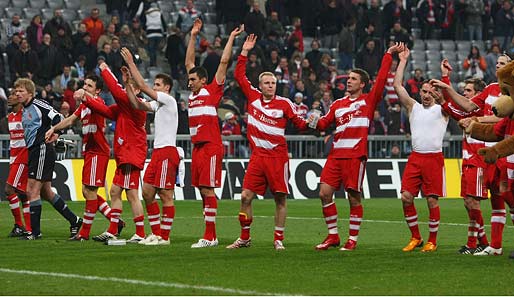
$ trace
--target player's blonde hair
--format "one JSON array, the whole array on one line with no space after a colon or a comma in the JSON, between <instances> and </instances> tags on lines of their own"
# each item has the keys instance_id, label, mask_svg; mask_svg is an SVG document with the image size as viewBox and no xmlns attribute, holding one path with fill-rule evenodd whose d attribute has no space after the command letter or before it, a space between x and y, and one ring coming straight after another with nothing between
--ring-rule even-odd
<instances>
[{"instance_id":1,"label":"player's blonde hair","mask_svg":"<svg viewBox=\"0 0 514 297\"><path fill-rule=\"evenodd\" d=\"M263 72L259 75L258 79L259 77L259 83L261 83L264 76L269 76L273 77L275 82L277 81L277 79L275 75L271 72Z\"/></svg>"},{"instance_id":2,"label":"player's blonde hair","mask_svg":"<svg viewBox=\"0 0 514 297\"><path fill-rule=\"evenodd\" d=\"M14 86L16 88L20 87L25 89L29 93L33 95L35 95L35 91L36 89L35 85L33 81L27 78L20 78L15 81Z\"/></svg>"}]
</instances>

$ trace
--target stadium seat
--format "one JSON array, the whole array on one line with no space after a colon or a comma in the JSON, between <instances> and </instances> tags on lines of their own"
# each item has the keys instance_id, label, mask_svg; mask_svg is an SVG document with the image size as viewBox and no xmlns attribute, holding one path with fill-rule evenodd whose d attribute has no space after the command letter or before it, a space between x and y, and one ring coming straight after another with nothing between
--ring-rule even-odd
<instances>
[{"instance_id":1,"label":"stadium seat","mask_svg":"<svg viewBox=\"0 0 514 297\"><path fill-rule=\"evenodd\" d=\"M37 0L29 0L30 6L32 8L36 8L40 9L42 8L46 8L47 6L45 1Z\"/></svg>"},{"instance_id":2,"label":"stadium seat","mask_svg":"<svg viewBox=\"0 0 514 297\"><path fill-rule=\"evenodd\" d=\"M82 20L88 17L89 16L89 12L82 10L77 10L78 17L81 21Z\"/></svg>"},{"instance_id":3,"label":"stadium seat","mask_svg":"<svg viewBox=\"0 0 514 297\"><path fill-rule=\"evenodd\" d=\"M209 12L204 14L204 19L206 24L215 24L216 22L216 13L209 13Z\"/></svg>"},{"instance_id":4,"label":"stadium seat","mask_svg":"<svg viewBox=\"0 0 514 297\"><path fill-rule=\"evenodd\" d=\"M49 8L56 9L60 9L64 8L64 1L62 0L47 0L47 4Z\"/></svg>"},{"instance_id":5,"label":"stadium seat","mask_svg":"<svg viewBox=\"0 0 514 297\"><path fill-rule=\"evenodd\" d=\"M52 19L54 14L54 11L52 9L48 8L44 8L40 10L43 18L43 20L48 21Z\"/></svg>"},{"instance_id":6,"label":"stadium seat","mask_svg":"<svg viewBox=\"0 0 514 297\"><path fill-rule=\"evenodd\" d=\"M34 16L39 15L41 15L41 10L38 8L26 7L28 8L24 8L23 11L24 18L30 19L31 20Z\"/></svg>"},{"instance_id":7,"label":"stadium seat","mask_svg":"<svg viewBox=\"0 0 514 297\"><path fill-rule=\"evenodd\" d=\"M80 0L64 0L65 6L68 10L69 9L77 10L81 8L81 5Z\"/></svg>"},{"instance_id":8,"label":"stadium seat","mask_svg":"<svg viewBox=\"0 0 514 297\"><path fill-rule=\"evenodd\" d=\"M213 36L218 34L218 27L214 24L206 24L203 26L204 32L207 35L211 35ZM210 38L209 41L211 41Z\"/></svg>"},{"instance_id":9,"label":"stadium seat","mask_svg":"<svg viewBox=\"0 0 514 297\"><path fill-rule=\"evenodd\" d=\"M28 4L28 0L11 0L11 3L12 7L21 8L25 8L29 6Z\"/></svg>"},{"instance_id":10,"label":"stadium seat","mask_svg":"<svg viewBox=\"0 0 514 297\"><path fill-rule=\"evenodd\" d=\"M425 40L426 49L432 51L437 51L441 49L441 45L439 40Z\"/></svg>"},{"instance_id":11,"label":"stadium seat","mask_svg":"<svg viewBox=\"0 0 514 297\"><path fill-rule=\"evenodd\" d=\"M467 51L465 52L457 52L457 55L458 59L461 63L466 59L469 54L469 52Z\"/></svg>"},{"instance_id":12,"label":"stadium seat","mask_svg":"<svg viewBox=\"0 0 514 297\"><path fill-rule=\"evenodd\" d=\"M209 1L206 3L207 7L207 11L205 12L215 12L216 8L215 10L216 6L215 8L216 4L215 1Z\"/></svg>"},{"instance_id":13,"label":"stadium seat","mask_svg":"<svg viewBox=\"0 0 514 297\"><path fill-rule=\"evenodd\" d=\"M426 55L425 51L418 51L412 50L411 52L411 56L412 60L418 61L421 62L426 60Z\"/></svg>"},{"instance_id":14,"label":"stadium seat","mask_svg":"<svg viewBox=\"0 0 514 297\"><path fill-rule=\"evenodd\" d=\"M428 50L424 53L426 53L427 60L440 62L441 60L441 51L439 50Z\"/></svg>"},{"instance_id":15,"label":"stadium seat","mask_svg":"<svg viewBox=\"0 0 514 297\"><path fill-rule=\"evenodd\" d=\"M11 19L13 15L18 14L16 15L22 16L22 8L16 7L8 7L4 9L5 15L7 18Z\"/></svg>"},{"instance_id":16,"label":"stadium seat","mask_svg":"<svg viewBox=\"0 0 514 297\"><path fill-rule=\"evenodd\" d=\"M455 51L456 48L455 43L453 40L442 40L441 42L441 46L442 50L447 51Z\"/></svg>"},{"instance_id":17,"label":"stadium seat","mask_svg":"<svg viewBox=\"0 0 514 297\"><path fill-rule=\"evenodd\" d=\"M178 20L178 12L173 11L169 13L169 17L170 21L172 24L176 24L177 18Z\"/></svg>"},{"instance_id":18,"label":"stadium seat","mask_svg":"<svg viewBox=\"0 0 514 297\"><path fill-rule=\"evenodd\" d=\"M166 1L157 1L158 5L162 12L171 12L175 10L175 8L172 2Z\"/></svg>"},{"instance_id":19,"label":"stadium seat","mask_svg":"<svg viewBox=\"0 0 514 297\"><path fill-rule=\"evenodd\" d=\"M442 50L441 53L441 57L442 59L446 58L447 59L451 62L452 61L456 61L457 59L456 53L455 50Z\"/></svg>"},{"instance_id":20,"label":"stadium seat","mask_svg":"<svg viewBox=\"0 0 514 297\"><path fill-rule=\"evenodd\" d=\"M458 51L462 51L465 50L469 52L471 48L471 41L465 40L460 40L456 42L457 48Z\"/></svg>"},{"instance_id":21,"label":"stadium seat","mask_svg":"<svg viewBox=\"0 0 514 297\"><path fill-rule=\"evenodd\" d=\"M420 40L415 40L413 46L412 50L420 51L424 51L426 49L425 44L425 42L424 41L419 39Z\"/></svg>"},{"instance_id":22,"label":"stadium seat","mask_svg":"<svg viewBox=\"0 0 514 297\"><path fill-rule=\"evenodd\" d=\"M26 28L30 25L31 21L31 19L22 18L21 20L20 18L20 25L23 27L21 28Z\"/></svg>"},{"instance_id":23,"label":"stadium seat","mask_svg":"<svg viewBox=\"0 0 514 297\"><path fill-rule=\"evenodd\" d=\"M72 22L73 20L77 19L78 15L77 11L70 9L63 9L63 16L64 20L68 22Z\"/></svg>"}]
</instances>

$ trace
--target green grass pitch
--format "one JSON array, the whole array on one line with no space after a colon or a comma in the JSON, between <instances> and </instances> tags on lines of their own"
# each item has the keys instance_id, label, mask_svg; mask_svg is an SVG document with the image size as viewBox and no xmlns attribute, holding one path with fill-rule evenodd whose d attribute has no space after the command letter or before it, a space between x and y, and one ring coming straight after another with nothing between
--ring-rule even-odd
<instances>
[{"instance_id":1,"label":"green grass pitch","mask_svg":"<svg viewBox=\"0 0 514 297\"><path fill-rule=\"evenodd\" d=\"M467 241L467 219L461 199L441 200L441 220L437 253L425 254L418 252L405 253L400 250L408 242L410 233L403 219L400 200L391 199L373 199L364 201L364 216L357 251L343 252L336 249L316 252L313 247L324 239L327 232L318 200L289 200L287 226L285 234L286 251L276 252L272 246L274 202L267 200L254 201L254 221L252 227L252 248L228 251L225 247L239 236L239 224L237 217L239 201L219 201L217 228L220 247L192 250L189 246L203 234L203 222L200 201L176 201L177 209L169 246L106 246L91 240L87 242L67 242L68 225L47 202L43 205L42 240L29 242L6 238L12 226L12 217L6 202L0 204L0 263L1 295L276 295L514 295L513 277L514 261L508 258L509 251L514 250L514 229L508 217L504 235L504 255L496 257L481 257L457 254L457 250ZM340 234L346 239L348 227L348 202L343 200L338 200ZM428 237L428 213L425 200L416 200L422 235ZM129 205L124 204L123 218L129 223L121 236L128 239L134 232ZM108 222L97 212L91 235L96 235L105 230ZM482 206L489 236L490 205L487 200ZM78 214L83 214L84 202L69 202L70 207Z\"/></svg>"}]
</instances>

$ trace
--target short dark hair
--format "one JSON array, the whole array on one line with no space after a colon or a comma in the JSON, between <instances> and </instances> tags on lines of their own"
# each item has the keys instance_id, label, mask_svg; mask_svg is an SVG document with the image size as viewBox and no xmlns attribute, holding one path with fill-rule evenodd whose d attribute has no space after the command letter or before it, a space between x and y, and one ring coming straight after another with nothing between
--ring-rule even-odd
<instances>
[{"instance_id":1,"label":"short dark hair","mask_svg":"<svg viewBox=\"0 0 514 297\"><path fill-rule=\"evenodd\" d=\"M166 85L170 86L170 91L173 86L173 82L172 78L168 75L164 73L160 73L155 76L155 79L161 79L164 85Z\"/></svg>"},{"instance_id":2,"label":"short dark hair","mask_svg":"<svg viewBox=\"0 0 514 297\"><path fill-rule=\"evenodd\" d=\"M86 79L89 79L95 82L97 91L98 90L102 90L104 85L103 84L103 80L99 77L97 75L91 74L86 76Z\"/></svg>"},{"instance_id":3,"label":"short dark hair","mask_svg":"<svg viewBox=\"0 0 514 297\"><path fill-rule=\"evenodd\" d=\"M350 71L351 72L357 73L360 77L362 82L364 82L366 87L368 85L370 80L370 76L369 76L368 72L363 69L359 68L355 68Z\"/></svg>"},{"instance_id":4,"label":"short dark hair","mask_svg":"<svg viewBox=\"0 0 514 297\"><path fill-rule=\"evenodd\" d=\"M207 78L208 78L208 74L206 69L205 68L200 66L196 66L189 70L189 74L194 74L195 72L200 79Z\"/></svg>"},{"instance_id":5,"label":"short dark hair","mask_svg":"<svg viewBox=\"0 0 514 297\"><path fill-rule=\"evenodd\" d=\"M420 89L424 84L429 84L430 86L430 79L426 79L422 81L420 85Z\"/></svg>"},{"instance_id":6,"label":"short dark hair","mask_svg":"<svg viewBox=\"0 0 514 297\"><path fill-rule=\"evenodd\" d=\"M464 81L466 85L467 84L472 84L475 91L477 92L481 92L485 89L486 85L486 84L483 80L476 78L469 78Z\"/></svg>"}]
</instances>

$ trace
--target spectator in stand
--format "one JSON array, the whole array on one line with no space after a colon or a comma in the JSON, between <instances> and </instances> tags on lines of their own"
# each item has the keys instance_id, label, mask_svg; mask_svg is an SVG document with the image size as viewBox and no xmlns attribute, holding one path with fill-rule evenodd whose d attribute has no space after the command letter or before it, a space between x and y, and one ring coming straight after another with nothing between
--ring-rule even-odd
<instances>
[{"instance_id":1,"label":"spectator in stand","mask_svg":"<svg viewBox=\"0 0 514 297\"><path fill-rule=\"evenodd\" d=\"M446 0L446 8L444 12L443 23L442 21L441 28L441 39L450 40L455 40L455 33L456 25L455 18L456 4L454 0Z\"/></svg>"},{"instance_id":2,"label":"spectator in stand","mask_svg":"<svg viewBox=\"0 0 514 297\"><path fill-rule=\"evenodd\" d=\"M206 50L207 55L204 60L202 64L202 67L206 69L208 74L207 78L207 82L209 85L212 81L215 75L217 69L221 60L221 55L216 51L212 45L208 45L207 48L207 52Z\"/></svg>"},{"instance_id":3,"label":"spectator in stand","mask_svg":"<svg viewBox=\"0 0 514 297\"><path fill-rule=\"evenodd\" d=\"M305 97L304 99L304 94L300 92L297 92L294 96L294 102L293 106L297 114L301 115L304 119L307 119L307 114L309 110L308 106L304 103Z\"/></svg>"},{"instance_id":4,"label":"spectator in stand","mask_svg":"<svg viewBox=\"0 0 514 297\"><path fill-rule=\"evenodd\" d=\"M40 66L37 72L36 71L35 81L40 85L47 82L52 80L57 74L59 69L55 68L57 67L59 58L57 49L51 42L51 38L50 34L46 33L43 37L43 41L39 49L38 53L38 57L40 62Z\"/></svg>"},{"instance_id":5,"label":"spectator in stand","mask_svg":"<svg viewBox=\"0 0 514 297\"><path fill-rule=\"evenodd\" d=\"M317 78L316 73L313 71L309 73L308 79L304 80L305 86L307 93L312 94L313 99L314 99L314 95L319 89L318 90Z\"/></svg>"},{"instance_id":6,"label":"spectator in stand","mask_svg":"<svg viewBox=\"0 0 514 297\"><path fill-rule=\"evenodd\" d=\"M327 81L323 80L320 80L318 83L317 91L313 94L314 101L321 101L325 91L329 91L328 85Z\"/></svg>"},{"instance_id":7,"label":"spectator in stand","mask_svg":"<svg viewBox=\"0 0 514 297\"><path fill-rule=\"evenodd\" d=\"M43 29L42 20L40 15L35 15L32 19L30 24L27 28L26 33L26 37L28 41L31 48L36 51L39 51L39 47L43 41Z\"/></svg>"},{"instance_id":8,"label":"spectator in stand","mask_svg":"<svg viewBox=\"0 0 514 297\"><path fill-rule=\"evenodd\" d=\"M36 52L31 49L26 39L22 39L20 43L19 50L15 54L13 58L13 62L15 77L16 78L26 77L32 79L33 75L38 71L39 67L39 60Z\"/></svg>"},{"instance_id":9,"label":"spectator in stand","mask_svg":"<svg viewBox=\"0 0 514 297\"><path fill-rule=\"evenodd\" d=\"M156 3L152 3L149 8L145 13L146 18L145 29L148 42L148 54L150 58L150 66L156 66L157 54L159 50L159 45L161 40L164 36L165 28L167 28L162 14Z\"/></svg>"},{"instance_id":10,"label":"spectator in stand","mask_svg":"<svg viewBox=\"0 0 514 297\"><path fill-rule=\"evenodd\" d=\"M387 17L383 18L384 30L381 34L387 34L394 25L395 20L399 19L403 28L410 32L411 28L411 22L412 16L411 11L412 1L408 0L392 0L383 6L383 15Z\"/></svg>"},{"instance_id":11,"label":"spectator in stand","mask_svg":"<svg viewBox=\"0 0 514 297\"><path fill-rule=\"evenodd\" d=\"M305 57L308 59L313 69L319 74L319 66L320 68L322 54L319 49L320 48L320 44L318 40L314 39L311 43L311 51L308 52Z\"/></svg>"},{"instance_id":12,"label":"spectator in stand","mask_svg":"<svg viewBox=\"0 0 514 297\"><path fill-rule=\"evenodd\" d=\"M499 43L493 43L489 52L485 57L487 68L486 68L484 81L488 84L496 81L496 66L497 60L500 55L500 48L498 44Z\"/></svg>"},{"instance_id":13,"label":"spectator in stand","mask_svg":"<svg viewBox=\"0 0 514 297\"><path fill-rule=\"evenodd\" d=\"M360 49L363 43L368 40L371 39L375 40L375 45L379 47L380 51L381 51L382 46L381 45L383 41L383 32L378 32L375 28L375 24L371 21L367 26L367 27L360 31L356 29L357 31L358 36L356 45L356 49ZM385 37L387 37L387 34L385 34Z\"/></svg>"},{"instance_id":14,"label":"spectator in stand","mask_svg":"<svg viewBox=\"0 0 514 297\"><path fill-rule=\"evenodd\" d=\"M323 112L323 114L326 114L329 110L329 109L333 102L333 97L331 92L329 91L324 91L323 94L323 96L320 103L321 103L321 109Z\"/></svg>"},{"instance_id":15,"label":"spectator in stand","mask_svg":"<svg viewBox=\"0 0 514 297\"><path fill-rule=\"evenodd\" d=\"M78 44L81 41L84 34L87 33L87 28L85 24L84 23L80 23L78 27L78 29L76 33L71 36L71 39L74 45Z\"/></svg>"},{"instance_id":16,"label":"spectator in stand","mask_svg":"<svg viewBox=\"0 0 514 297\"><path fill-rule=\"evenodd\" d=\"M230 111L225 114L224 120L222 124L221 130L221 134L224 136L241 135L241 126L238 121L238 116ZM226 156L235 156L236 154L235 142L231 141L223 141Z\"/></svg>"},{"instance_id":17,"label":"spectator in stand","mask_svg":"<svg viewBox=\"0 0 514 297\"><path fill-rule=\"evenodd\" d=\"M399 135L404 134L404 130L402 126L402 110L399 102L397 102L388 107L388 116L387 114L388 122L387 129L388 135Z\"/></svg>"},{"instance_id":18,"label":"spectator in stand","mask_svg":"<svg viewBox=\"0 0 514 297\"><path fill-rule=\"evenodd\" d=\"M63 17L63 13L62 9L55 9L54 11L54 15L51 20L46 23L43 30L44 33L48 33L51 35L52 39L55 39L57 35L58 31L60 27L64 28L65 32L65 35L71 37L72 35L72 29L69 23L65 21ZM79 31L84 32L87 30L81 31L80 26L79 25Z\"/></svg>"},{"instance_id":19,"label":"spectator in stand","mask_svg":"<svg viewBox=\"0 0 514 297\"><path fill-rule=\"evenodd\" d=\"M445 3L441 0L420 0L417 5L416 13L421 29L421 39L432 39L436 38L435 34L435 29L439 28L443 20L444 15Z\"/></svg>"},{"instance_id":20,"label":"spectator in stand","mask_svg":"<svg viewBox=\"0 0 514 297\"><path fill-rule=\"evenodd\" d=\"M178 125L177 134L184 134L188 135L190 133L189 128L188 112L187 108L187 104L185 100L181 99L178 102Z\"/></svg>"},{"instance_id":21,"label":"spectator in stand","mask_svg":"<svg viewBox=\"0 0 514 297\"><path fill-rule=\"evenodd\" d=\"M73 46L73 42L71 36L67 35L64 27L60 26L57 30L57 34L54 39L52 35L52 43L56 48L58 52L58 56L59 58L57 62L56 69L62 69L62 66L66 64L71 64L73 60L72 58Z\"/></svg>"},{"instance_id":22,"label":"spectator in stand","mask_svg":"<svg viewBox=\"0 0 514 297\"><path fill-rule=\"evenodd\" d=\"M386 157L388 158L395 159L404 158L402 155L401 150L399 145L395 143L393 143L391 147L389 156Z\"/></svg>"},{"instance_id":23,"label":"spectator in stand","mask_svg":"<svg viewBox=\"0 0 514 297\"><path fill-rule=\"evenodd\" d=\"M63 103L66 102L69 106L70 112L71 114L76 110L77 106L77 102L73 96L74 92L76 91L78 87L77 80L76 80L72 78L72 79L69 80L63 93Z\"/></svg>"},{"instance_id":24,"label":"spectator in stand","mask_svg":"<svg viewBox=\"0 0 514 297\"><path fill-rule=\"evenodd\" d=\"M180 79L180 74L185 71L183 64L185 57L185 53L186 49L185 46L184 41L180 35L180 30L175 26L170 26L170 33L167 38L167 43L165 55L169 64L172 78L176 80Z\"/></svg>"},{"instance_id":25,"label":"spectator in stand","mask_svg":"<svg viewBox=\"0 0 514 297\"><path fill-rule=\"evenodd\" d=\"M6 29L6 36L8 40L11 40L12 36L17 33L18 34L22 37L26 36L25 35L25 29L21 26L20 17L18 14L14 14L11 19L11 23L8 24L5 29Z\"/></svg>"},{"instance_id":26,"label":"spectator in stand","mask_svg":"<svg viewBox=\"0 0 514 297\"><path fill-rule=\"evenodd\" d=\"M217 0L216 5L217 15L221 17L221 23L225 25L226 32L229 32L243 22L243 19L246 13L249 10L247 2L248 1Z\"/></svg>"},{"instance_id":27,"label":"spectator in stand","mask_svg":"<svg viewBox=\"0 0 514 297\"><path fill-rule=\"evenodd\" d=\"M128 25L126 24L125 24L121 26L119 34L119 38L121 46L121 47L125 47L129 49L132 53L137 54L138 54L138 50L137 40L135 36Z\"/></svg>"},{"instance_id":28,"label":"spectator in stand","mask_svg":"<svg viewBox=\"0 0 514 297\"><path fill-rule=\"evenodd\" d=\"M291 39L295 37L298 40L299 44L298 48L299 52L303 54L304 53L303 36L301 19L297 17L293 17L292 20L292 26L294 27L294 31L291 34L289 38Z\"/></svg>"},{"instance_id":29,"label":"spectator in stand","mask_svg":"<svg viewBox=\"0 0 514 297\"><path fill-rule=\"evenodd\" d=\"M386 37L386 42L389 44L397 42L403 42L408 48L412 48L413 44L413 40L412 37L405 28L402 28L401 23L398 19L394 24L389 33Z\"/></svg>"},{"instance_id":30,"label":"spectator in stand","mask_svg":"<svg viewBox=\"0 0 514 297\"><path fill-rule=\"evenodd\" d=\"M62 74L58 75L54 78L52 83L53 85L53 89L60 93L63 93L66 88L69 81L72 80L71 70L71 66L67 65L64 65L62 69Z\"/></svg>"},{"instance_id":31,"label":"spectator in stand","mask_svg":"<svg viewBox=\"0 0 514 297\"><path fill-rule=\"evenodd\" d=\"M266 20L264 16L260 10L260 5L258 0L254 0L251 8L244 18L245 30L247 34L252 34L256 35L259 40L264 37L264 33L266 29Z\"/></svg>"},{"instance_id":32,"label":"spectator in stand","mask_svg":"<svg viewBox=\"0 0 514 297\"><path fill-rule=\"evenodd\" d=\"M18 33L15 33L11 38L5 49L8 59L8 63L10 74L11 80L14 81L16 76L15 75L14 57L19 50L19 47L22 39Z\"/></svg>"},{"instance_id":33,"label":"spectator in stand","mask_svg":"<svg viewBox=\"0 0 514 297\"><path fill-rule=\"evenodd\" d=\"M270 32L274 32L280 37L285 35L285 31L284 27L280 21L279 18L278 14L276 11L272 11L268 18L267 18L265 27L266 29L266 35L270 35Z\"/></svg>"},{"instance_id":34,"label":"spectator in stand","mask_svg":"<svg viewBox=\"0 0 514 297\"><path fill-rule=\"evenodd\" d=\"M281 74L282 80L289 82L290 77L289 70L288 60L286 57L282 56L280 59L278 67L275 70L275 72L280 72Z\"/></svg>"},{"instance_id":35,"label":"spectator in stand","mask_svg":"<svg viewBox=\"0 0 514 297\"><path fill-rule=\"evenodd\" d=\"M288 64L289 64L289 71L290 73L297 72L298 74L298 78L301 79L302 79L302 64L301 66L302 61L302 57L300 52L296 51L291 57L291 58Z\"/></svg>"},{"instance_id":36,"label":"spectator in stand","mask_svg":"<svg viewBox=\"0 0 514 297\"><path fill-rule=\"evenodd\" d=\"M379 66L381 60L382 54L376 47L376 41L370 38L365 44L365 45L357 54L355 62L355 67L360 68L366 71L370 76L373 79L377 73Z\"/></svg>"},{"instance_id":37,"label":"spectator in stand","mask_svg":"<svg viewBox=\"0 0 514 297\"><path fill-rule=\"evenodd\" d=\"M295 98L293 97L299 94L302 94L302 100L305 104L309 105L313 103L312 95L308 93L305 87L305 82L304 84L303 80L300 79L295 82L294 87L290 91L288 98Z\"/></svg>"},{"instance_id":38,"label":"spectator in stand","mask_svg":"<svg viewBox=\"0 0 514 297\"><path fill-rule=\"evenodd\" d=\"M346 71L353 68L353 54L357 45L355 43L357 38L356 33L356 19L352 17L349 21L348 25L344 27L339 34L339 58L340 56L339 64L339 68L344 71Z\"/></svg>"},{"instance_id":39,"label":"spectator in stand","mask_svg":"<svg viewBox=\"0 0 514 297\"><path fill-rule=\"evenodd\" d=\"M378 110L375 110L374 113L373 119L370 123L369 130L369 134L372 135L387 135L387 127L385 123L383 118Z\"/></svg>"},{"instance_id":40,"label":"spectator in stand","mask_svg":"<svg viewBox=\"0 0 514 297\"><path fill-rule=\"evenodd\" d=\"M301 59L301 67L299 73L300 71L300 78L304 80L307 80L309 77L311 73L315 73L310 64L309 60L305 58Z\"/></svg>"},{"instance_id":41,"label":"spectator in stand","mask_svg":"<svg viewBox=\"0 0 514 297\"><path fill-rule=\"evenodd\" d=\"M510 0L504 0L501 9L496 13L494 18L495 24L494 34L494 38L498 40L500 45L503 50L506 50L513 36L514 30L514 13L512 10L512 4Z\"/></svg>"},{"instance_id":42,"label":"spectator in stand","mask_svg":"<svg viewBox=\"0 0 514 297\"><path fill-rule=\"evenodd\" d=\"M484 74L487 68L487 64L485 58L480 55L480 52L477 46L473 45L471 48L470 53L463 63L463 69L466 70L465 75L466 78L477 78L482 79L484 78Z\"/></svg>"},{"instance_id":43,"label":"spectator in stand","mask_svg":"<svg viewBox=\"0 0 514 297\"><path fill-rule=\"evenodd\" d=\"M374 25L375 29L381 35L385 34L384 33L383 14L382 8L380 6L380 1L378 0L371 0L369 9L365 12L365 17L362 23L366 26L371 23ZM391 18L391 15L386 15L388 20L389 19ZM348 22L347 26L352 24L350 23L352 22ZM396 1L390 1L388 4L392 2L393 3ZM350 20L352 19L356 19L354 18L350 18Z\"/></svg>"},{"instance_id":44,"label":"spectator in stand","mask_svg":"<svg viewBox=\"0 0 514 297\"><path fill-rule=\"evenodd\" d=\"M454 13L455 18L454 23L454 40L462 40L466 37L464 35L465 21L465 8L466 6L465 1L453 1Z\"/></svg>"},{"instance_id":45,"label":"spectator in stand","mask_svg":"<svg viewBox=\"0 0 514 297\"><path fill-rule=\"evenodd\" d=\"M420 93L421 84L425 79L423 76L423 70L417 67L414 71L414 76L407 80L405 87L407 91L409 94L409 96L415 99L419 102L420 102L420 98L419 91Z\"/></svg>"},{"instance_id":46,"label":"spectator in stand","mask_svg":"<svg viewBox=\"0 0 514 297\"><path fill-rule=\"evenodd\" d=\"M387 79L384 87L385 91L385 99L387 100L384 100L388 107L399 101L398 96L395 90L394 89L393 82L398 64L397 60L393 59L391 65L389 72L388 70Z\"/></svg>"},{"instance_id":47,"label":"spectator in stand","mask_svg":"<svg viewBox=\"0 0 514 297\"><path fill-rule=\"evenodd\" d=\"M122 67L124 62L123 58L121 54L121 45L118 37L114 36L111 43L110 64L108 64L116 78L121 78L117 80L120 82L124 81L123 80L121 71L121 67Z\"/></svg>"},{"instance_id":48,"label":"spectator in stand","mask_svg":"<svg viewBox=\"0 0 514 297\"><path fill-rule=\"evenodd\" d=\"M91 45L95 46L96 47L98 39L104 32L105 31L103 22L99 17L100 12L98 8L94 7L91 11L90 16L86 18L82 21L86 26L87 31L90 35L91 40L90 41Z\"/></svg>"},{"instance_id":49,"label":"spectator in stand","mask_svg":"<svg viewBox=\"0 0 514 297\"><path fill-rule=\"evenodd\" d=\"M86 57L82 55L80 55L71 67L71 71L72 77L76 78L80 81L84 81L85 78L87 73L85 68L86 62Z\"/></svg>"},{"instance_id":50,"label":"spectator in stand","mask_svg":"<svg viewBox=\"0 0 514 297\"><path fill-rule=\"evenodd\" d=\"M74 50L73 54L74 60L78 60L78 57L82 55L86 57L86 71L88 72L93 70L96 66L96 62L97 50L95 44L92 43L92 39L90 34L91 33L87 32L83 34L82 39L78 43L74 45Z\"/></svg>"},{"instance_id":51,"label":"spectator in stand","mask_svg":"<svg viewBox=\"0 0 514 297\"><path fill-rule=\"evenodd\" d=\"M187 0L186 2L186 6L181 8L178 14L178 18L176 24L176 25L184 35L190 31L193 25L194 20L198 18L203 19L200 11L197 10L194 6L194 1L192 0ZM230 30L232 29L234 28L230 28Z\"/></svg>"},{"instance_id":52,"label":"spectator in stand","mask_svg":"<svg viewBox=\"0 0 514 297\"><path fill-rule=\"evenodd\" d=\"M141 58L144 54L145 58L146 59L140 58L146 62L150 61L149 60L149 58L146 52L146 49L148 42L145 31L141 25L141 21L137 18L133 18L131 24L131 28L132 32L136 38L137 42L138 52Z\"/></svg>"},{"instance_id":53,"label":"spectator in stand","mask_svg":"<svg viewBox=\"0 0 514 297\"><path fill-rule=\"evenodd\" d=\"M121 29L122 24L120 23L120 19L118 15L116 14L112 14L111 17L110 23L114 24L115 26L115 34L118 35Z\"/></svg>"},{"instance_id":54,"label":"spectator in stand","mask_svg":"<svg viewBox=\"0 0 514 297\"><path fill-rule=\"evenodd\" d=\"M507 48L506 52L509 56L514 57L514 37L513 37L510 44L508 50Z\"/></svg>"},{"instance_id":55,"label":"spectator in stand","mask_svg":"<svg viewBox=\"0 0 514 297\"><path fill-rule=\"evenodd\" d=\"M332 59L330 55L325 53L325 54L322 55L320 66L317 72L319 79L327 81L330 81L331 79L331 75L329 67L331 65L332 61L331 62Z\"/></svg>"},{"instance_id":56,"label":"spectator in stand","mask_svg":"<svg viewBox=\"0 0 514 297\"><path fill-rule=\"evenodd\" d=\"M468 30L468 40L482 40L482 16L484 13L484 5L483 0L468 0L464 2L466 3L464 14L465 16L465 23Z\"/></svg>"},{"instance_id":57,"label":"spectator in stand","mask_svg":"<svg viewBox=\"0 0 514 297\"><path fill-rule=\"evenodd\" d=\"M259 79L259 74L263 72L263 68L260 64L257 59L257 54L253 51L248 54L248 60L246 70L246 75L253 86L254 85L258 85Z\"/></svg>"},{"instance_id":58,"label":"spectator in stand","mask_svg":"<svg viewBox=\"0 0 514 297\"><path fill-rule=\"evenodd\" d=\"M105 31L98 39L96 43L96 46L98 51L102 50L103 46L105 43L109 43L110 44L112 40L112 38L116 36L115 31L115 26L113 23L109 23Z\"/></svg>"},{"instance_id":59,"label":"spectator in stand","mask_svg":"<svg viewBox=\"0 0 514 297\"><path fill-rule=\"evenodd\" d=\"M279 50L276 48L274 48L270 50L269 55L270 56L265 59L264 67L264 71L274 72L277 67L278 67L280 59L279 56Z\"/></svg>"},{"instance_id":60,"label":"spectator in stand","mask_svg":"<svg viewBox=\"0 0 514 297\"><path fill-rule=\"evenodd\" d=\"M344 19L339 9L338 4L336 0L329 0L328 5L325 9L321 11L319 18L320 25L322 34L324 34L323 45L326 48L332 48L337 47L338 35L342 28L342 24L344 23Z\"/></svg>"},{"instance_id":61,"label":"spectator in stand","mask_svg":"<svg viewBox=\"0 0 514 297\"><path fill-rule=\"evenodd\" d=\"M62 100L62 96L58 93L53 90L53 87L51 82L46 82L42 85L44 86L42 90L40 92L40 97L53 107L55 110L59 110L61 108Z\"/></svg>"}]
</instances>

